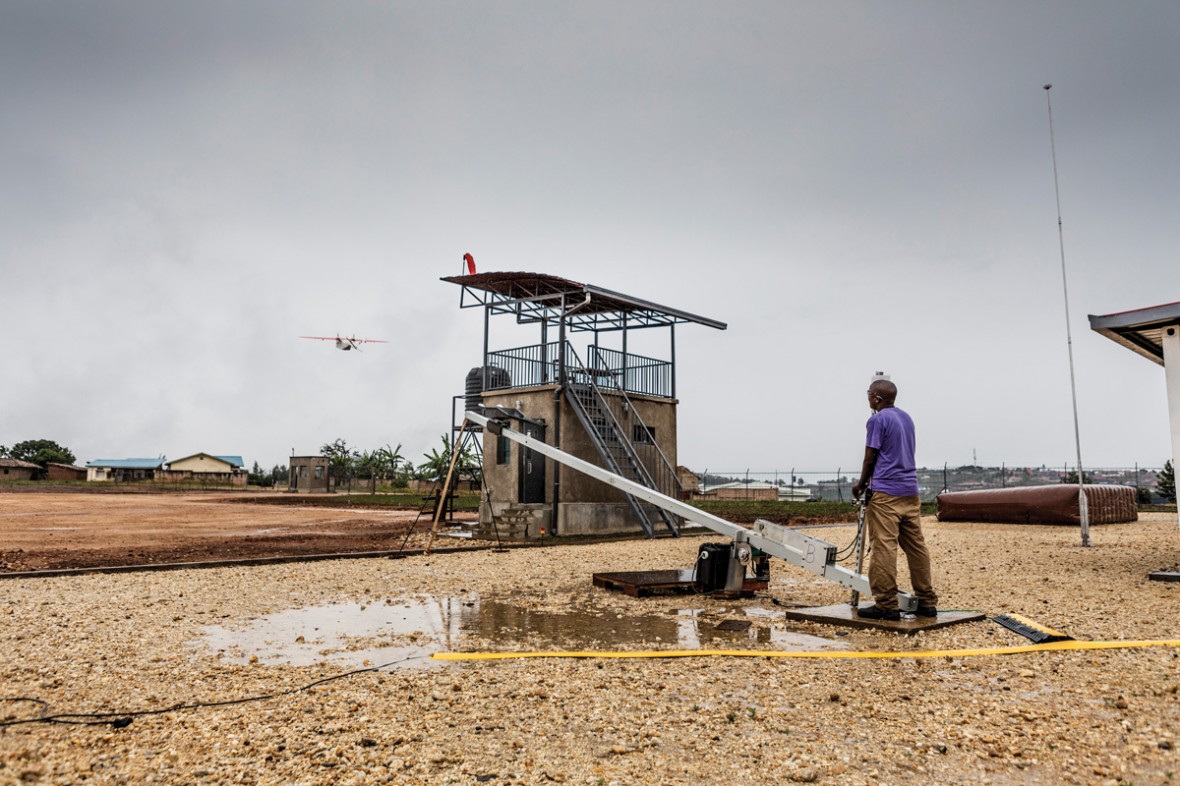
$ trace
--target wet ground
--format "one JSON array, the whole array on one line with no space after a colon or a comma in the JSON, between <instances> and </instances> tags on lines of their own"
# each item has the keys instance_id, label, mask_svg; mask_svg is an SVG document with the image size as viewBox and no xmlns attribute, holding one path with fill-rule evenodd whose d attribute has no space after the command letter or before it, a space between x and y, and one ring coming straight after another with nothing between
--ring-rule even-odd
<instances>
[{"instance_id":1,"label":"wet ground","mask_svg":"<svg viewBox=\"0 0 1180 786\"><path fill-rule=\"evenodd\" d=\"M195 647L215 651L226 662L307 666L323 661L344 665L418 667L432 665L428 655L442 651L469 650L483 642L495 640L497 652L518 649L579 651L651 648L696 649L766 647L782 650L819 650L845 647L841 641L794 631L782 624L782 611L758 606L724 609L690 604L664 612L638 613L622 613L594 606L591 595L562 612L530 608L527 600L466 595L438 597L425 596L360 603L340 603L282 611L241 624L207 626Z\"/></svg>"}]
</instances>

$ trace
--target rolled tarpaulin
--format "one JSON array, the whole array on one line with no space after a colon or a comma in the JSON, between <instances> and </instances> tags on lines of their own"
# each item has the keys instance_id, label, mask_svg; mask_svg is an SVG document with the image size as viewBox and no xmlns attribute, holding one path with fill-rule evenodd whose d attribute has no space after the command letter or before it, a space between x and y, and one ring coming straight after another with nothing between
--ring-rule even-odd
<instances>
[{"instance_id":1,"label":"rolled tarpaulin","mask_svg":"<svg viewBox=\"0 0 1180 786\"><path fill-rule=\"evenodd\" d=\"M1056 484L941 493L937 498L938 520L943 521L963 521L1044 524L1080 524L1078 489L1077 484ZM1138 517L1136 489L1129 486L1086 484L1085 489L1090 524L1101 524L1136 521Z\"/></svg>"}]
</instances>

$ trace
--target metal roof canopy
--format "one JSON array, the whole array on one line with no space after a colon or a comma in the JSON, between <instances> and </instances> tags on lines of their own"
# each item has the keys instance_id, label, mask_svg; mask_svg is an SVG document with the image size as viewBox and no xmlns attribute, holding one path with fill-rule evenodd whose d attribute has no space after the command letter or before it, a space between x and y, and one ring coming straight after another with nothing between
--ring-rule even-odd
<instances>
[{"instance_id":1,"label":"metal roof canopy","mask_svg":"<svg viewBox=\"0 0 1180 786\"><path fill-rule=\"evenodd\" d=\"M1172 445L1172 467L1180 467L1180 301L1162 305L1101 316L1089 315L1091 328L1144 357L1164 367Z\"/></svg>"},{"instance_id":2,"label":"metal roof canopy","mask_svg":"<svg viewBox=\"0 0 1180 786\"><path fill-rule=\"evenodd\" d=\"M1091 329L1130 349L1140 355L1160 365L1164 365L1163 331L1166 327L1180 325L1180 302L1104 315L1089 315Z\"/></svg>"},{"instance_id":3,"label":"metal roof canopy","mask_svg":"<svg viewBox=\"0 0 1180 786\"><path fill-rule=\"evenodd\" d=\"M484 307L490 313L515 315L518 323L559 322L563 319L567 329L575 331L603 331L672 326L678 323L695 323L722 330L727 328L726 323L595 286L576 282L548 274L520 272L493 272L447 277L440 279L462 286L460 308Z\"/></svg>"}]
</instances>

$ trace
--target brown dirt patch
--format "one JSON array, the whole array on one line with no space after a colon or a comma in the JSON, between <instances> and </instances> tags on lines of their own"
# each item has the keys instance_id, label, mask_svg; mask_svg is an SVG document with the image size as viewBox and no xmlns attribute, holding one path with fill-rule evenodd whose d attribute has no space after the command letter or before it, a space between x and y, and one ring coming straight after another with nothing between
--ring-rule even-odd
<instances>
[{"instance_id":1,"label":"brown dirt patch","mask_svg":"<svg viewBox=\"0 0 1180 786\"><path fill-rule=\"evenodd\" d=\"M391 550L399 548L417 518L416 533L429 529L430 517L416 511L355 508L335 509L294 504L277 505L243 504L242 496L197 494L109 494L41 493L0 495L0 572L122 565ZM456 514L458 520L473 520L475 514Z\"/></svg>"}]
</instances>

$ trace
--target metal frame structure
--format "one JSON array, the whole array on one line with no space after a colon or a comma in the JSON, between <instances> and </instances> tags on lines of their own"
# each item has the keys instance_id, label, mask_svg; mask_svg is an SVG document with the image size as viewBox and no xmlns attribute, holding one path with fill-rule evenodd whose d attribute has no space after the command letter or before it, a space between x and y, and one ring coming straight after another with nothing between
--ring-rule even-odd
<instances>
[{"instance_id":1,"label":"metal frame structure","mask_svg":"<svg viewBox=\"0 0 1180 786\"><path fill-rule=\"evenodd\" d=\"M1180 467L1180 302L1104 315L1089 315L1091 329L1130 349L1140 355L1164 367L1165 373L1173 456L1172 467Z\"/></svg>"},{"instance_id":2,"label":"metal frame structure","mask_svg":"<svg viewBox=\"0 0 1180 786\"><path fill-rule=\"evenodd\" d=\"M723 330L727 327L725 323L592 285L584 284L548 274L517 272L492 272L479 274L447 277L441 279L462 286L460 308L483 307L496 314L513 314L519 324L563 321L569 330L599 332L639 328L671 326L680 323L696 323Z\"/></svg>"},{"instance_id":3,"label":"metal frame structure","mask_svg":"<svg viewBox=\"0 0 1180 786\"><path fill-rule=\"evenodd\" d=\"M1104 315L1089 315L1090 328L1161 366L1165 366L1165 331L1167 327L1180 325L1180 302Z\"/></svg>"},{"instance_id":4,"label":"metal frame structure","mask_svg":"<svg viewBox=\"0 0 1180 786\"><path fill-rule=\"evenodd\" d=\"M460 308L482 308L484 312L482 367L482 391L508 390L541 385L554 387L551 440L554 445L563 445L561 402L567 391L596 374L616 387L625 400L628 393L676 402L676 325L690 323L724 330L728 326L723 322L600 287L547 274L520 272L491 272L441 278L461 287ZM519 325L540 325L540 344L492 352L489 347L491 315L511 315ZM665 361L628 354L628 332L648 328L668 328L670 360ZM592 365L575 367L581 363L566 336L573 333L593 333L594 339L588 359ZM599 348L599 335L611 332L621 333L621 351ZM554 529L560 500L561 471L557 463L552 478ZM512 366L513 374L505 374L506 386L489 377L493 367ZM643 514L639 522L652 534ZM550 340L550 329L556 329L556 342Z\"/></svg>"}]
</instances>

